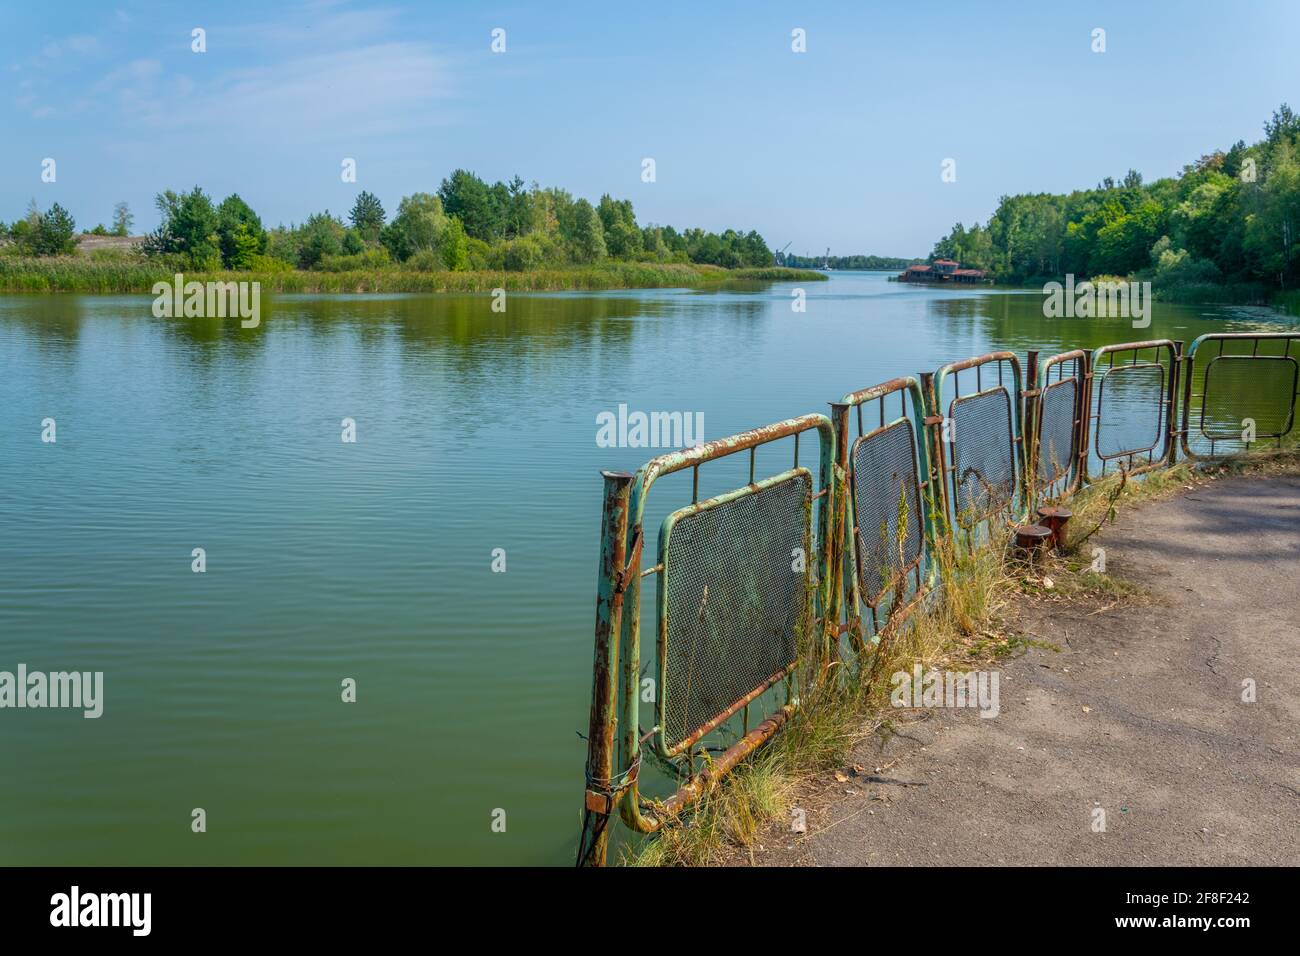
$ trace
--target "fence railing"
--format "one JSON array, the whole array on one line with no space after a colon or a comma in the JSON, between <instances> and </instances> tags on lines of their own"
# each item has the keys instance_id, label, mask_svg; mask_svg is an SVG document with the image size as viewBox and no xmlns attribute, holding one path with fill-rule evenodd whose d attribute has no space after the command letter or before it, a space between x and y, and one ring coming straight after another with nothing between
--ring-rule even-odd
<instances>
[{"instance_id":1,"label":"fence railing","mask_svg":"<svg viewBox=\"0 0 1300 956\"><path fill-rule=\"evenodd\" d=\"M935 566L927 559L936 529L935 502L941 500L935 489L941 473L932 465L932 432L927 423L925 396L917 379L907 376L849 394L832 406L840 471L844 476L845 493L837 504L836 521L840 534L841 573L832 579L833 608L844 606L848 614L845 628L854 647L861 651L867 638L878 634L895 609L920 598L934 585ZM864 607L871 623L864 626Z\"/></svg>"},{"instance_id":2,"label":"fence railing","mask_svg":"<svg viewBox=\"0 0 1300 956\"><path fill-rule=\"evenodd\" d=\"M1278 448L1294 428L1296 399L1300 388L1300 332L1279 333L1220 333L1203 335L1193 341L1187 352L1188 369L1183 384L1181 439L1183 454L1193 459L1218 457L1225 453L1239 453L1269 442Z\"/></svg>"},{"instance_id":3,"label":"fence railing","mask_svg":"<svg viewBox=\"0 0 1300 956\"><path fill-rule=\"evenodd\" d=\"M851 653L862 654L941 585L936 551L941 534L968 538L998 515L1021 521L1043 504L1058 504L1118 468L1136 474L1175 463L1180 442L1186 456L1204 461L1280 445L1293 428L1300 382L1300 332L1202 335L1183 355L1183 343L1160 339L1063 352L1043 360L1030 351L1023 380L1019 356L999 351L858 390L831 404L831 416L809 414L651 459L636 474L605 472L591 705L580 865L603 865L614 813L633 831L651 833L676 817L783 726L800 705L799 689L805 660L829 664L845 636ZM654 564L644 567L646 504L658 478L690 470L692 498L673 509L658 527ZM701 501L699 470L714 461L748 453L748 483ZM642 579L656 578L654 678L647 686L641 649ZM643 798L639 771L647 755L678 784L664 800ZM789 466L758 474L756 450L782 441L790 445ZM799 458L811 432L817 437L816 471ZM642 700L653 703L653 726L642 729ZM763 718L751 726L755 706Z\"/></svg>"}]
</instances>

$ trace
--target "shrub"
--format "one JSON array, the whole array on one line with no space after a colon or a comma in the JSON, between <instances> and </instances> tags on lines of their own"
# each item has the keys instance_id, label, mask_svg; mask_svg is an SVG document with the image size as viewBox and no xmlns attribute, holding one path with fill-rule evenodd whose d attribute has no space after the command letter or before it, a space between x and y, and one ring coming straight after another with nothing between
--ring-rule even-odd
<instances>
[{"instance_id":1,"label":"shrub","mask_svg":"<svg viewBox=\"0 0 1300 956\"><path fill-rule=\"evenodd\" d=\"M543 252L540 244L530 238L521 238L509 242L506 246L504 257L504 267L511 271L527 271L539 267L543 261Z\"/></svg>"},{"instance_id":2,"label":"shrub","mask_svg":"<svg viewBox=\"0 0 1300 956\"><path fill-rule=\"evenodd\" d=\"M254 255L249 263L248 270L257 273L282 273L295 271L293 264L275 256L269 255Z\"/></svg>"},{"instance_id":3,"label":"shrub","mask_svg":"<svg viewBox=\"0 0 1300 956\"><path fill-rule=\"evenodd\" d=\"M335 272L370 270L387 267L390 263L389 255L386 249L380 247L365 250L356 254L332 255L323 256L317 267L320 271Z\"/></svg>"},{"instance_id":4,"label":"shrub","mask_svg":"<svg viewBox=\"0 0 1300 956\"><path fill-rule=\"evenodd\" d=\"M415 253L405 260L403 267L411 271L420 272L429 272L444 271L446 267L441 256L432 249L424 249Z\"/></svg>"}]
</instances>

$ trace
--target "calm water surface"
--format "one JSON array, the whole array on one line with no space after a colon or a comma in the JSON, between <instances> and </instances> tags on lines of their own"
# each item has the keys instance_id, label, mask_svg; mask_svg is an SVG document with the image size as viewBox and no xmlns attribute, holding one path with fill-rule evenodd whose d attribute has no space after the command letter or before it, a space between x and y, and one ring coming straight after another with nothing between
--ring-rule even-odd
<instances>
[{"instance_id":1,"label":"calm water surface","mask_svg":"<svg viewBox=\"0 0 1300 956\"><path fill-rule=\"evenodd\" d=\"M0 710L0 864L571 863L581 795L590 670L601 468L635 469L652 451L596 447L596 414L618 408L703 412L707 439L827 406L848 391L994 348L1046 349L1274 326L1286 319L1265 310L1155 306L1152 327L1135 331L1127 321L1043 319L1039 294L899 287L878 274L842 273L809 287L806 314L791 311L791 285L757 285L723 291L658 290L600 294L511 296L506 315L491 312L489 296L301 296L263 304L263 326L151 317L149 296L0 296L0 669L105 671L104 716L88 721L77 711ZM358 703L340 703L342 678L357 680ZM190 832L193 807L207 810L208 833ZM57 420L57 444L40 442L42 419ZM343 417L357 421L357 443L339 441ZM193 548L207 549L207 573L191 572ZM506 549L507 573L491 571L494 548ZM508 814L505 834L489 829L495 808Z\"/></svg>"}]
</instances>

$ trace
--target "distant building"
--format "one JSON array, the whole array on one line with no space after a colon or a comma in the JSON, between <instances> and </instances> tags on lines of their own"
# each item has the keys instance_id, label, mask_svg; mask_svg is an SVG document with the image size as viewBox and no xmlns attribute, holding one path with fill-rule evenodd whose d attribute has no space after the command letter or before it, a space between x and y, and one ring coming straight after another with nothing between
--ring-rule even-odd
<instances>
[{"instance_id":1,"label":"distant building","mask_svg":"<svg viewBox=\"0 0 1300 956\"><path fill-rule=\"evenodd\" d=\"M987 281L987 273L983 270L961 268L958 262L948 259L939 259L928 265L911 265L897 277L897 281L909 282L977 284Z\"/></svg>"}]
</instances>

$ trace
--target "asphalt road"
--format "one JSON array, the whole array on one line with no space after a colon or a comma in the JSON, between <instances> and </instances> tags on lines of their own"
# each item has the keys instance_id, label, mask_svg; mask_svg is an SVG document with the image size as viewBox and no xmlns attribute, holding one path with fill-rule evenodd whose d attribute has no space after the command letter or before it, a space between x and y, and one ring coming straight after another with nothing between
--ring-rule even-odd
<instances>
[{"instance_id":1,"label":"asphalt road","mask_svg":"<svg viewBox=\"0 0 1300 956\"><path fill-rule=\"evenodd\" d=\"M900 711L899 733L883 744L877 737L860 745L852 767L807 797L807 835L774 830L753 858L760 865L1004 864L1163 865L1300 864L1300 477L1218 479L1177 497L1124 510L1117 524L1092 541L1106 550L1107 570L1147 589L1150 599L1135 607L1055 605L1028 599L1017 610L1019 627L1061 650L1034 649L999 664L1000 713L990 720L967 708ZM1254 681L1256 700L1243 702L1244 681Z\"/></svg>"}]
</instances>

